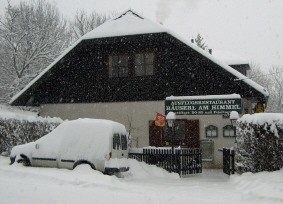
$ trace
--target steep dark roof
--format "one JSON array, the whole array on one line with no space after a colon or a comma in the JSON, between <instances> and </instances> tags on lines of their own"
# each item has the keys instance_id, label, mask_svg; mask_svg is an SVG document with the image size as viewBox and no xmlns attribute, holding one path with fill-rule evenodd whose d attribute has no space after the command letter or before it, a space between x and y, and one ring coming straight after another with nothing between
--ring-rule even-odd
<instances>
[{"instance_id":1,"label":"steep dark roof","mask_svg":"<svg viewBox=\"0 0 283 204\"><path fill-rule=\"evenodd\" d=\"M44 70L23 89L11 99L10 104L12 104L16 101L30 89L34 86L34 84L44 76L48 74L49 70L53 69L58 62L84 41L95 39L117 37L122 36L126 36L146 34L159 33L166 33L170 35L205 57L213 62L226 71L235 76L236 79L243 82L260 93L265 97L268 97L268 92L261 86L237 71L232 68L223 62L217 59L213 56L199 48L195 45L159 24L155 23L131 10L127 10L127 11L108 21L92 31L88 33L77 41L70 47L63 52L57 59Z\"/></svg>"}]
</instances>

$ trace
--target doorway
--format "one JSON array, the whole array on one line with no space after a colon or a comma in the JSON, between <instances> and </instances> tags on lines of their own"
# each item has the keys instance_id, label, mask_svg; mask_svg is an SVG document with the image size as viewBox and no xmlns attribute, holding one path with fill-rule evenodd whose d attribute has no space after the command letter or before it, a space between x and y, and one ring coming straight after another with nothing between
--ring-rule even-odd
<instances>
[{"instance_id":1,"label":"doorway","mask_svg":"<svg viewBox=\"0 0 283 204\"><path fill-rule=\"evenodd\" d=\"M149 121L149 145L152 146L160 147L171 146L178 146L186 148L199 148L200 146L199 122L199 120L198 120L176 119L174 125L172 129L167 126L161 127L155 126L154 120Z\"/></svg>"}]
</instances>

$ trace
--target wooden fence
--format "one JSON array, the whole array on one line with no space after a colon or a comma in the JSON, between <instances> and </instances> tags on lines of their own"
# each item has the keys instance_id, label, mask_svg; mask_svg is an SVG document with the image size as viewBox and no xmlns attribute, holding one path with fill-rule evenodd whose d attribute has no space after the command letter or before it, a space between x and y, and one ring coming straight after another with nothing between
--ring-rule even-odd
<instances>
[{"instance_id":1,"label":"wooden fence","mask_svg":"<svg viewBox=\"0 0 283 204\"><path fill-rule=\"evenodd\" d=\"M182 148L174 149L172 152L172 149L165 149L159 148L151 149L153 148L148 149L144 148L142 153L129 153L129 158L131 158L135 159L139 161L143 161L149 164L155 165L159 167L163 168L168 171L177 173L181 176L189 174L193 174L202 173L202 163L201 150L198 148L191 149L189 148Z\"/></svg>"}]
</instances>

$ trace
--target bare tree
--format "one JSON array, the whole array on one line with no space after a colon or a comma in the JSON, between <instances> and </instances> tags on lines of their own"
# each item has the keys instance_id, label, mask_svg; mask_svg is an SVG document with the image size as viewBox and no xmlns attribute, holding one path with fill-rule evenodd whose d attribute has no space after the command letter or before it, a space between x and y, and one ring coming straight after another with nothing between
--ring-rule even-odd
<instances>
[{"instance_id":1,"label":"bare tree","mask_svg":"<svg viewBox=\"0 0 283 204\"><path fill-rule=\"evenodd\" d=\"M273 84L272 88L270 92L272 97L270 102L272 102L272 107L273 111L271 112L283 112L283 106L282 108L283 102L283 67L282 65L280 66L274 66L269 72L270 78Z\"/></svg>"},{"instance_id":2,"label":"bare tree","mask_svg":"<svg viewBox=\"0 0 283 204\"><path fill-rule=\"evenodd\" d=\"M73 40L76 40L90 31L91 31L103 23L111 17L104 14L100 14L94 11L89 15L87 15L83 10L77 12L74 21L70 22L70 24Z\"/></svg>"},{"instance_id":3,"label":"bare tree","mask_svg":"<svg viewBox=\"0 0 283 204\"><path fill-rule=\"evenodd\" d=\"M250 69L247 74L249 78L256 82L262 86L267 89L268 92L270 92L272 86L272 82L271 81L268 73L264 73L261 68L259 64L254 63L250 63Z\"/></svg>"},{"instance_id":4,"label":"bare tree","mask_svg":"<svg viewBox=\"0 0 283 204\"><path fill-rule=\"evenodd\" d=\"M1 68L6 70L6 74L13 74L18 84L24 77L28 81L54 60L59 54L59 53L69 45L69 40L70 38L67 32L66 25L66 21L61 17L57 8L44 0L29 2L22 2L18 5L12 6L9 2L4 16L0 21L0 41L2 49L0 50L0 58L1 59L0 64ZM6 50L2 53L1 50Z\"/></svg>"},{"instance_id":5,"label":"bare tree","mask_svg":"<svg viewBox=\"0 0 283 204\"><path fill-rule=\"evenodd\" d=\"M272 82L269 74L263 72L259 64L253 63L251 63L250 66L251 69L249 70L247 74L249 78L256 82L265 88L269 93L270 94L269 97L266 109L266 112L276 112L274 109L273 102L274 104L274 97L272 93L273 82Z\"/></svg>"},{"instance_id":6,"label":"bare tree","mask_svg":"<svg viewBox=\"0 0 283 204\"><path fill-rule=\"evenodd\" d=\"M258 64L252 63L251 65L251 69L248 74L249 78L250 78L259 84L266 88L269 93L269 97L266 110L268 112L283 112L283 106L282 108L283 98L283 66L275 66L267 73L263 72Z\"/></svg>"}]
</instances>

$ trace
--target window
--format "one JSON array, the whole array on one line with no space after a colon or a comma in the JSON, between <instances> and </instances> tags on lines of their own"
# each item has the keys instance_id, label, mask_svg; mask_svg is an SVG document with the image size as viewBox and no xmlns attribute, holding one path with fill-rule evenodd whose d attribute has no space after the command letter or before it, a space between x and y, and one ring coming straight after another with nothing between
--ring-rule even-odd
<instances>
[{"instance_id":1,"label":"window","mask_svg":"<svg viewBox=\"0 0 283 204\"><path fill-rule=\"evenodd\" d=\"M121 135L122 149L123 150L127 150L127 139L126 135Z\"/></svg>"},{"instance_id":2,"label":"window","mask_svg":"<svg viewBox=\"0 0 283 204\"><path fill-rule=\"evenodd\" d=\"M154 53L142 53L140 54L135 54L134 66L135 70L134 71L136 76L142 76L149 75L153 75L154 69Z\"/></svg>"},{"instance_id":3,"label":"window","mask_svg":"<svg viewBox=\"0 0 283 204\"><path fill-rule=\"evenodd\" d=\"M109 77L113 78L114 77L126 77L128 76L129 68L129 56L127 55L109 55Z\"/></svg>"},{"instance_id":4,"label":"window","mask_svg":"<svg viewBox=\"0 0 283 204\"><path fill-rule=\"evenodd\" d=\"M214 142L211 140L202 140L200 141L200 145L202 152L202 161L213 161L214 153Z\"/></svg>"},{"instance_id":5,"label":"window","mask_svg":"<svg viewBox=\"0 0 283 204\"><path fill-rule=\"evenodd\" d=\"M230 125L225 125L227 126L223 127L223 136L226 137L235 137L236 133L235 135L236 132L235 129L236 128Z\"/></svg>"},{"instance_id":6,"label":"window","mask_svg":"<svg viewBox=\"0 0 283 204\"><path fill-rule=\"evenodd\" d=\"M117 149L117 150L121 148L120 145L121 147L120 135L117 133L116 132L113 136L113 149Z\"/></svg>"},{"instance_id":7,"label":"window","mask_svg":"<svg viewBox=\"0 0 283 204\"><path fill-rule=\"evenodd\" d=\"M125 77L127 77L131 75L138 76L150 76L154 74L155 66L154 68L155 60L155 54L152 52L147 52L143 53L123 54L110 54L108 58L108 66L109 72L108 70L109 76L110 78Z\"/></svg>"},{"instance_id":8,"label":"window","mask_svg":"<svg viewBox=\"0 0 283 204\"><path fill-rule=\"evenodd\" d=\"M218 128L215 126L211 125L207 127L206 128L206 137L217 137L218 135Z\"/></svg>"}]
</instances>

